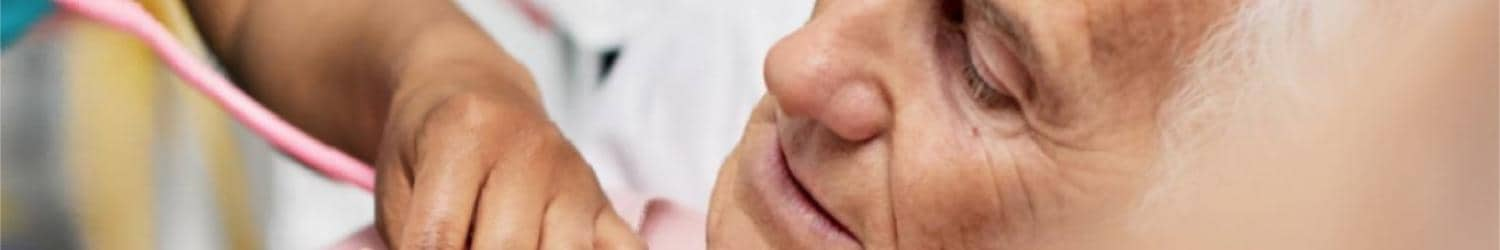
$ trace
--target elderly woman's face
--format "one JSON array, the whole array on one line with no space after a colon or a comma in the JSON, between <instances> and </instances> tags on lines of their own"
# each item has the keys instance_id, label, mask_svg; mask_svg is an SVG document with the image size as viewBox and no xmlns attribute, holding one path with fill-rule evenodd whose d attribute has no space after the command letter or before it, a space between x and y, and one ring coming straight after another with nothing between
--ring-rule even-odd
<instances>
[{"instance_id":1,"label":"elderly woman's face","mask_svg":"<svg viewBox=\"0 0 1500 250\"><path fill-rule=\"evenodd\" d=\"M1178 86L1180 66L1214 24L1229 15L1234 1L1164 0L951 0L819 0L811 21L773 47L765 65L769 93L748 125L745 139L722 171L711 209L710 243L719 248L824 249L985 249L1081 246L1106 235L1098 230L1115 229L1119 214L1140 198L1148 172L1158 158L1157 110Z\"/></svg>"}]
</instances>

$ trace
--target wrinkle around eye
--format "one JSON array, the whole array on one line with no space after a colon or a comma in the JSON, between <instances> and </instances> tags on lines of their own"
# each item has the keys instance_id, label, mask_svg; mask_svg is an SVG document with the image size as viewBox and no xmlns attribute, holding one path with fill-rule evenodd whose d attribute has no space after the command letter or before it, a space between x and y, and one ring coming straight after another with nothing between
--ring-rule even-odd
<instances>
[{"instance_id":1,"label":"wrinkle around eye","mask_svg":"<svg viewBox=\"0 0 1500 250\"><path fill-rule=\"evenodd\" d=\"M961 65L955 65L965 67L964 79L969 82L969 93L976 93L973 89L978 88L982 91L988 91L991 96L978 98L967 98L977 103L968 114L971 122L980 123L982 128L988 132L999 132L1002 137L1014 137L1022 134L1029 130L1029 126L1026 116L1025 96L1021 96L1014 94L1020 84L1008 83L1004 81L1017 81L1015 77L1005 78L997 77L993 63L988 62L993 55L986 55L996 53L991 49L981 48L987 46L998 46L992 43L987 44L981 39L969 38L963 43L965 56ZM1017 74L1015 70L1006 70L1012 74Z\"/></svg>"},{"instance_id":2,"label":"wrinkle around eye","mask_svg":"<svg viewBox=\"0 0 1500 250\"><path fill-rule=\"evenodd\" d=\"M975 68L980 77L997 86L992 86L1002 93L1015 98L1019 102L1026 102L1035 97L1034 81L1025 62L1018 55L1014 46L1008 44L1002 36L998 38L994 35L983 31L978 31L969 36L968 47ZM974 30L983 29L980 27L970 27Z\"/></svg>"}]
</instances>

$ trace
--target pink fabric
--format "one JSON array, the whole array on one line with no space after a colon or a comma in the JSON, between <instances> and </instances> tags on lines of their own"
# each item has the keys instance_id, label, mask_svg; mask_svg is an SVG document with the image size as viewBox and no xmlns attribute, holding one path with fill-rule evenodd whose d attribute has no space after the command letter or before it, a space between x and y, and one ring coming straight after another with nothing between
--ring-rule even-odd
<instances>
[{"instance_id":1,"label":"pink fabric","mask_svg":"<svg viewBox=\"0 0 1500 250\"><path fill-rule=\"evenodd\" d=\"M510 0L509 2L514 6L521 11L522 14L526 16L529 21L536 27L543 30L551 30L554 25L553 22L549 16L531 0Z\"/></svg>"},{"instance_id":2,"label":"pink fabric","mask_svg":"<svg viewBox=\"0 0 1500 250\"><path fill-rule=\"evenodd\" d=\"M666 250L697 250L706 249L706 231L707 223L705 214L666 200L658 198L653 198L647 203L645 208L646 212L642 214L636 225L636 231L651 249Z\"/></svg>"},{"instance_id":3,"label":"pink fabric","mask_svg":"<svg viewBox=\"0 0 1500 250\"><path fill-rule=\"evenodd\" d=\"M651 249L706 249L706 238L705 229L707 220L703 214L665 199L658 197L629 192L617 191L606 191L606 195L617 212L639 235Z\"/></svg>"},{"instance_id":4,"label":"pink fabric","mask_svg":"<svg viewBox=\"0 0 1500 250\"><path fill-rule=\"evenodd\" d=\"M273 145L316 170L338 181L350 183L366 190L373 190L375 179L374 170L364 163L309 136L278 117L238 89L212 67L199 59L172 37L170 33L138 4L127 0L54 0L61 6L75 13L121 29L144 40L167 65L193 87L227 110L233 117L267 140Z\"/></svg>"}]
</instances>

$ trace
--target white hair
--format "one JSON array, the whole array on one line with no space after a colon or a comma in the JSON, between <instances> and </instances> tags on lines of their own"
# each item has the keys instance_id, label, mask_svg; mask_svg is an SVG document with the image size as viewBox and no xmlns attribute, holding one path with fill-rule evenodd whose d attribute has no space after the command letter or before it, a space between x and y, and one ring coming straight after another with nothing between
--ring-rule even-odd
<instances>
[{"instance_id":1,"label":"white hair","mask_svg":"<svg viewBox=\"0 0 1500 250\"><path fill-rule=\"evenodd\" d=\"M1360 83L1331 81L1316 78L1329 71L1362 72L1357 67L1381 51L1358 51L1358 46L1389 39L1385 34L1393 30L1425 28L1420 21L1442 14L1441 9L1464 8L1463 1L1437 3L1422 1L1400 3L1350 0L1244 0L1228 18L1208 32L1201 44L1181 65L1183 76L1181 86L1158 111L1161 147L1156 176L1158 185L1147 191L1145 205L1150 205L1169 192L1181 191L1173 187L1184 182L1179 176L1198 168L1191 166L1204 147L1224 141L1216 140L1226 134L1237 135L1232 143L1265 143L1265 141L1245 141L1271 137L1266 135L1284 130L1289 123L1328 111L1310 101L1305 90L1314 87L1336 87L1343 90L1354 86L1337 86Z\"/></svg>"},{"instance_id":2,"label":"white hair","mask_svg":"<svg viewBox=\"0 0 1500 250\"><path fill-rule=\"evenodd\" d=\"M1299 104L1303 102L1296 79L1306 69L1304 59L1335 44L1361 10L1362 1L1349 0L1244 0L1232 14L1211 30L1196 51L1180 65L1183 71L1181 88L1169 98L1158 114L1161 131L1161 150L1155 174L1155 186L1149 188L1137 210L1154 210L1183 189L1176 187L1190 181L1181 177L1185 172L1194 170L1191 164L1197 160L1200 149L1227 133L1249 133L1274 131L1296 115L1284 113L1302 110Z\"/></svg>"},{"instance_id":3,"label":"white hair","mask_svg":"<svg viewBox=\"0 0 1500 250\"><path fill-rule=\"evenodd\" d=\"M1275 119L1256 119L1268 110L1287 111L1273 107L1297 104L1297 87L1294 81L1302 72L1306 57L1334 44L1334 38L1348 22L1357 5L1354 1L1338 0L1307 1L1303 0L1247 0L1233 16L1210 32L1194 55L1182 65L1185 70L1182 87L1166 103L1160 113L1165 154L1200 146L1213 136L1232 126L1246 126L1229 122L1254 122L1256 126L1273 125L1260 123L1275 122Z\"/></svg>"}]
</instances>

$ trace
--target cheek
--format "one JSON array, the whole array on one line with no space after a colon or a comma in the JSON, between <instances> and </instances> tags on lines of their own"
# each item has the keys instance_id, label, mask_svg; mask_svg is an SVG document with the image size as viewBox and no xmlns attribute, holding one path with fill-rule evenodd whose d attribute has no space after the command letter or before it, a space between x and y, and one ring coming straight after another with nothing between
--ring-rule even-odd
<instances>
[{"instance_id":1,"label":"cheek","mask_svg":"<svg viewBox=\"0 0 1500 250\"><path fill-rule=\"evenodd\" d=\"M1024 233L1022 229L1033 217L1025 188L1019 178L1022 167L1017 165L1016 155L1033 152L1014 145L1026 145L1017 130L1023 126L1019 116L997 113L1001 108L980 105L964 81L961 69L965 62L960 54L942 62L923 79L937 79L911 82L937 82L918 89L914 87L903 93L906 106L898 107L897 123L889 134L891 146L889 180L896 239L904 248L923 249L955 247L961 249L996 249L1009 240L1002 236Z\"/></svg>"},{"instance_id":2,"label":"cheek","mask_svg":"<svg viewBox=\"0 0 1500 250\"><path fill-rule=\"evenodd\" d=\"M1016 168L1005 152L987 147L987 141L976 130L966 129L953 130L939 129L927 129L915 134L899 137L894 152L891 174L893 212L896 220L898 242L947 242L934 244L945 245L955 243L972 244L985 242L977 239L996 239L1005 233L1003 229L1030 215L1011 211L1007 206L1026 207L1023 200L1012 200L1009 191L1015 188L996 180L998 176L1014 176Z\"/></svg>"}]
</instances>

